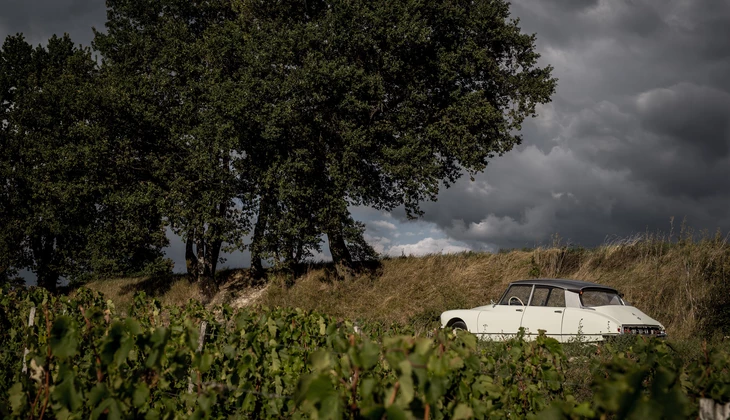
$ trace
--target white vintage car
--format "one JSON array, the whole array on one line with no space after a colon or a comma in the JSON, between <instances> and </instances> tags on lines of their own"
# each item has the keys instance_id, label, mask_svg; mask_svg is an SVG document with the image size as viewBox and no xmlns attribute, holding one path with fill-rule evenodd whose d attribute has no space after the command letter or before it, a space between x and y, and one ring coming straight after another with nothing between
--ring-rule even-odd
<instances>
[{"instance_id":1,"label":"white vintage car","mask_svg":"<svg viewBox=\"0 0 730 420\"><path fill-rule=\"evenodd\" d=\"M511 283L498 302L470 309L450 310L442 313L440 318L442 327L467 330L481 338L500 340L515 336L521 326L525 328L525 339L531 339L538 335L538 330L545 330L546 335L554 338L561 342L569 342L579 337L584 341L602 341L609 337L624 334L639 334L665 338L666 333L663 325L636 308L625 302L618 291L610 287L583 281L559 279L536 279L534 280L522 280Z\"/></svg>"}]
</instances>

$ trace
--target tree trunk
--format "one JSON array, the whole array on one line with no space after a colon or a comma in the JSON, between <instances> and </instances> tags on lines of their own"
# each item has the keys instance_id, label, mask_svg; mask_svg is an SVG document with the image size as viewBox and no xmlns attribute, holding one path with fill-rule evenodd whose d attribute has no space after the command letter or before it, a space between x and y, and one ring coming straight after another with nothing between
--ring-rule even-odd
<instances>
[{"instance_id":1,"label":"tree trunk","mask_svg":"<svg viewBox=\"0 0 730 420\"><path fill-rule=\"evenodd\" d=\"M204 235L205 231L204 227L200 226L191 231L186 242L186 267L192 282L198 283L203 296L207 299L212 298L218 290L215 280L215 272L223 241L217 240L210 242L206 242ZM209 232L215 237L214 232L214 228L209 227Z\"/></svg>"},{"instance_id":2,"label":"tree trunk","mask_svg":"<svg viewBox=\"0 0 730 420\"><path fill-rule=\"evenodd\" d=\"M60 277L58 273L50 270L39 270L37 274L37 285L46 289L51 292L55 292L56 291L59 278Z\"/></svg>"},{"instance_id":3,"label":"tree trunk","mask_svg":"<svg viewBox=\"0 0 730 420\"><path fill-rule=\"evenodd\" d=\"M294 259L296 263L301 263L303 259L304 249L304 245L303 241L298 241L297 246L296 244Z\"/></svg>"},{"instance_id":4,"label":"tree trunk","mask_svg":"<svg viewBox=\"0 0 730 420\"><path fill-rule=\"evenodd\" d=\"M222 230L218 224L210 224L209 229L210 234L209 237L214 238L207 245L206 252L206 256L208 260L210 276L215 279L218 262L222 245L221 234L221 230ZM224 218L226 213L227 207L225 202L223 202L218 205L218 215L220 218Z\"/></svg>"},{"instance_id":5,"label":"tree trunk","mask_svg":"<svg viewBox=\"0 0 730 420\"><path fill-rule=\"evenodd\" d=\"M250 274L255 279L261 279L264 275L264 271L262 263L263 255L263 241L268 222L269 200L268 194L264 194L260 201L257 219L254 230L251 247L251 263Z\"/></svg>"},{"instance_id":6,"label":"tree trunk","mask_svg":"<svg viewBox=\"0 0 730 420\"><path fill-rule=\"evenodd\" d=\"M46 289L52 292L56 292L58 280L60 276L57 270L52 268L55 238L45 235L41 235L34 240L33 255L36 267L37 285Z\"/></svg>"},{"instance_id":7,"label":"tree trunk","mask_svg":"<svg viewBox=\"0 0 730 420\"><path fill-rule=\"evenodd\" d=\"M205 244L201 229L201 233L197 236L196 241L196 252L197 260L196 264L198 269L197 272L196 281L199 281L208 274L207 271L207 267L205 257Z\"/></svg>"},{"instance_id":8,"label":"tree trunk","mask_svg":"<svg viewBox=\"0 0 730 420\"><path fill-rule=\"evenodd\" d=\"M285 241L283 247L283 257L282 268L286 271L293 272L297 261L295 257L295 247L293 243L294 239L290 239Z\"/></svg>"},{"instance_id":9,"label":"tree trunk","mask_svg":"<svg viewBox=\"0 0 730 420\"><path fill-rule=\"evenodd\" d=\"M189 235L186 242L186 251L185 255L186 267L188 275L190 276L192 281L197 280L198 267L197 266L197 256L196 256L193 248L194 246L194 242L193 237Z\"/></svg>"},{"instance_id":10,"label":"tree trunk","mask_svg":"<svg viewBox=\"0 0 730 420\"><path fill-rule=\"evenodd\" d=\"M354 267L351 255L346 245L341 224L338 223L326 231L330 250L338 277L346 279L352 278L354 274Z\"/></svg>"},{"instance_id":11,"label":"tree trunk","mask_svg":"<svg viewBox=\"0 0 730 420\"><path fill-rule=\"evenodd\" d=\"M209 247L210 251L211 250L209 258L210 270L212 277L215 277L215 275L222 245L222 241L216 239Z\"/></svg>"},{"instance_id":12,"label":"tree trunk","mask_svg":"<svg viewBox=\"0 0 730 420\"><path fill-rule=\"evenodd\" d=\"M207 301L213 298L217 291L217 286L211 271L211 264L207 257L210 257L211 251L209 250L210 244L206 244L204 240L200 234L196 240L197 268L198 268L196 280L199 285L200 290L203 296Z\"/></svg>"}]
</instances>

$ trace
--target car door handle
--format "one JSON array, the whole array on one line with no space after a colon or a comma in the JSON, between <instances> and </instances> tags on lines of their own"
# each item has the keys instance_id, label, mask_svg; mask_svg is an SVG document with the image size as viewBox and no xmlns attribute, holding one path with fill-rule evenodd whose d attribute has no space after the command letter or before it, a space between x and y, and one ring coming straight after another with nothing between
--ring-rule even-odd
<instances>
[{"instance_id":1,"label":"car door handle","mask_svg":"<svg viewBox=\"0 0 730 420\"><path fill-rule=\"evenodd\" d=\"M562 313L562 310L556 310L553 312L558 313Z\"/></svg>"},{"instance_id":2,"label":"car door handle","mask_svg":"<svg viewBox=\"0 0 730 420\"><path fill-rule=\"evenodd\" d=\"M524 310L522 309L516 309L516 311L521 312Z\"/></svg>"}]
</instances>

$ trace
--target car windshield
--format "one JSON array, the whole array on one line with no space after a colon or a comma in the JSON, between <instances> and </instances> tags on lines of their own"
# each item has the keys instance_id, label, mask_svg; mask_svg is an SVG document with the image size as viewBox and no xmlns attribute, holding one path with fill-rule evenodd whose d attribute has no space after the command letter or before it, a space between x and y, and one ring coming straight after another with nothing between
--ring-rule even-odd
<instances>
[{"instance_id":1,"label":"car windshield","mask_svg":"<svg viewBox=\"0 0 730 420\"><path fill-rule=\"evenodd\" d=\"M605 289L589 289L587 290L581 290L580 297L582 306L589 307L613 305L624 305L619 295L616 291Z\"/></svg>"}]
</instances>

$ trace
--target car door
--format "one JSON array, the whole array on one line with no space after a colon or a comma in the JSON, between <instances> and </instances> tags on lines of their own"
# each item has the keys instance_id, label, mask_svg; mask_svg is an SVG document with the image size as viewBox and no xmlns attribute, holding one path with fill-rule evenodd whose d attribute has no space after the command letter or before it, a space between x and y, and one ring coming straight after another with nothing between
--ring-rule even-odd
<instances>
[{"instance_id":1,"label":"car door","mask_svg":"<svg viewBox=\"0 0 730 420\"><path fill-rule=\"evenodd\" d=\"M526 339L533 339L539 334L539 330L545 330L547 336L557 339L558 341L562 341L562 323L565 310L565 291L560 288L545 286L535 286L530 302L524 309L524 313L522 317L521 326L525 329Z\"/></svg>"},{"instance_id":2,"label":"car door","mask_svg":"<svg viewBox=\"0 0 730 420\"><path fill-rule=\"evenodd\" d=\"M516 335L519 329L524 311L532 291L533 285L512 285L499 303L487 311L481 312L478 318L478 331L482 334L484 338L499 339L509 337Z\"/></svg>"}]
</instances>

